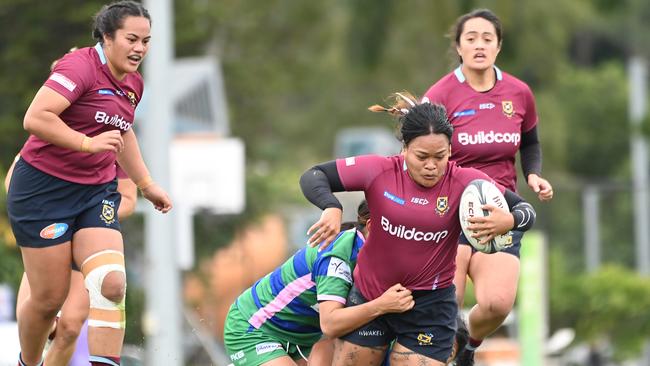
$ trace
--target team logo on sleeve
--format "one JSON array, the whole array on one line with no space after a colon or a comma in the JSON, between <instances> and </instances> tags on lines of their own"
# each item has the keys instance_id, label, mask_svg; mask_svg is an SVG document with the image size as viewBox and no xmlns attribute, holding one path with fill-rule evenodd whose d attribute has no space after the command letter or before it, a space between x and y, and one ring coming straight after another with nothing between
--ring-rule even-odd
<instances>
[{"instance_id":1,"label":"team logo on sleeve","mask_svg":"<svg viewBox=\"0 0 650 366\"><path fill-rule=\"evenodd\" d=\"M448 201L448 197L438 197L436 203L436 213L440 216L444 216L445 214L449 209Z\"/></svg>"},{"instance_id":2,"label":"team logo on sleeve","mask_svg":"<svg viewBox=\"0 0 650 366\"><path fill-rule=\"evenodd\" d=\"M331 259L327 271L327 276L333 277L337 277L342 279L349 283L352 283L352 278L351 271L349 266L346 262L339 258L335 257L331 257Z\"/></svg>"},{"instance_id":3,"label":"team logo on sleeve","mask_svg":"<svg viewBox=\"0 0 650 366\"><path fill-rule=\"evenodd\" d=\"M137 105L137 101L136 96L134 92L129 91L128 93L127 91L127 96L132 107L135 108Z\"/></svg>"},{"instance_id":4,"label":"team logo on sleeve","mask_svg":"<svg viewBox=\"0 0 650 366\"><path fill-rule=\"evenodd\" d=\"M514 115L515 111L514 109L513 102L511 101L502 101L502 108L504 115L505 115L509 118L510 118Z\"/></svg>"},{"instance_id":5,"label":"team logo on sleeve","mask_svg":"<svg viewBox=\"0 0 650 366\"><path fill-rule=\"evenodd\" d=\"M103 200L102 203L103 204L102 211L101 216L100 214L100 219L105 222L106 225L109 225L115 222L115 209L114 207L115 205L113 201Z\"/></svg>"}]
</instances>

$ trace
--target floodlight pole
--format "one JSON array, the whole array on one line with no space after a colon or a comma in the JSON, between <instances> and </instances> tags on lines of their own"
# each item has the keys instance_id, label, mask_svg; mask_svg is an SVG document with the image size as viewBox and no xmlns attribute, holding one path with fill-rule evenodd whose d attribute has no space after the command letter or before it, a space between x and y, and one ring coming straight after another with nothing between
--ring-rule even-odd
<instances>
[{"instance_id":1,"label":"floodlight pole","mask_svg":"<svg viewBox=\"0 0 650 366\"><path fill-rule=\"evenodd\" d=\"M648 205L648 149L646 140L639 130L642 123L647 113L647 63L644 57L633 56L628 62L629 102L629 113L632 126L631 144L633 187L634 214L635 226L636 260L638 272L642 275L646 276L650 275L650 247L649 243L650 229L650 215ZM640 366L650 366L650 342L646 341L642 356L640 360Z\"/></svg>"},{"instance_id":2,"label":"floodlight pole","mask_svg":"<svg viewBox=\"0 0 650 366\"><path fill-rule=\"evenodd\" d=\"M637 269L641 275L650 275L650 247L649 243L650 231L650 217L648 205L648 149L645 137L639 131L641 124L647 113L647 65L645 59L638 57L632 57L629 61L628 69L629 83L629 113L632 126L631 149L632 160L634 215L635 224L634 228L635 236Z\"/></svg>"},{"instance_id":3,"label":"floodlight pole","mask_svg":"<svg viewBox=\"0 0 650 366\"><path fill-rule=\"evenodd\" d=\"M164 215L156 212L150 204L145 213L145 228L146 278L145 282L146 304L145 316L143 321L146 338L146 365L180 366L184 364L182 345L182 319L180 281L174 240L173 211ZM169 78L174 54L173 41L172 0L144 0L152 18L151 45L145 64L146 81L149 104L148 112L142 128L144 137L143 152L152 177L166 190L170 191L169 164L169 146L171 145L174 110L170 88L174 81Z\"/></svg>"},{"instance_id":4,"label":"floodlight pole","mask_svg":"<svg viewBox=\"0 0 650 366\"><path fill-rule=\"evenodd\" d=\"M584 225L585 247L585 256L586 268L588 272L592 273L598 270L600 266L601 254L601 248L599 227L599 215L600 207L599 203L600 195L598 186L593 184L588 184L583 191L583 205Z\"/></svg>"}]
</instances>

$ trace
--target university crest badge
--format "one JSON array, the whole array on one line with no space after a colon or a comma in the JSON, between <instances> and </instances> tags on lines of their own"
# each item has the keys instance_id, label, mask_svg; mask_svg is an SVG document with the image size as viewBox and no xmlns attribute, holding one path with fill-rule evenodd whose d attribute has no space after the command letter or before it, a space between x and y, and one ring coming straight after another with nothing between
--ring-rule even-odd
<instances>
[{"instance_id":1,"label":"university crest badge","mask_svg":"<svg viewBox=\"0 0 650 366\"><path fill-rule=\"evenodd\" d=\"M509 118L511 118L514 114L515 112L514 107L512 101L502 101L502 109L504 114Z\"/></svg>"},{"instance_id":2,"label":"university crest badge","mask_svg":"<svg viewBox=\"0 0 650 366\"><path fill-rule=\"evenodd\" d=\"M444 216L445 213L449 210L448 201L448 197L438 197L436 203L436 213L440 216Z\"/></svg>"},{"instance_id":3,"label":"university crest badge","mask_svg":"<svg viewBox=\"0 0 650 366\"><path fill-rule=\"evenodd\" d=\"M135 108L137 105L137 100L134 92L129 91L128 93L127 91L127 96L132 107Z\"/></svg>"},{"instance_id":4,"label":"university crest badge","mask_svg":"<svg viewBox=\"0 0 650 366\"><path fill-rule=\"evenodd\" d=\"M111 224L116 221L115 220L115 212L114 207L111 206L107 204L104 204L102 208L102 212L100 216L101 220L105 222L107 226Z\"/></svg>"}]
</instances>

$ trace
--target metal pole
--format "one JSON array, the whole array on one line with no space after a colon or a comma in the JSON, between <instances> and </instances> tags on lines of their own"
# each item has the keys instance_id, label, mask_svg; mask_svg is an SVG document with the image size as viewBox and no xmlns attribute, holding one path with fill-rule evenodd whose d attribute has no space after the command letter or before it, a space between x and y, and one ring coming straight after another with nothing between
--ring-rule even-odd
<instances>
[{"instance_id":1,"label":"metal pole","mask_svg":"<svg viewBox=\"0 0 650 366\"><path fill-rule=\"evenodd\" d=\"M632 127L631 148L633 170L633 192L635 228L636 258L638 271L643 275L650 275L650 248L649 244L650 230L649 231L650 217L648 205L648 148L644 137L637 131L646 114L647 88L647 66L644 58L638 57L632 57L629 62L629 109Z\"/></svg>"},{"instance_id":2,"label":"metal pole","mask_svg":"<svg viewBox=\"0 0 650 366\"><path fill-rule=\"evenodd\" d=\"M639 133L638 129L646 115L647 111L647 65L645 59L637 56L630 58L628 67L629 87L629 110L632 127L631 148L633 172L633 192L635 228L636 258L639 273L646 276L650 274L649 221L650 215L648 211L648 148L644 137ZM646 340L639 366L650 366L650 343Z\"/></svg>"},{"instance_id":3,"label":"metal pole","mask_svg":"<svg viewBox=\"0 0 650 366\"><path fill-rule=\"evenodd\" d=\"M146 338L146 365L180 366L184 364L181 333L182 327L182 319L180 281L174 241L173 217L169 214L164 215L156 212L150 204L145 213L146 292L146 309L144 323ZM169 77L173 59L173 39L172 0L147 0L146 5L152 17L151 46L145 62L146 81L149 106L142 130L145 137L143 148L146 161L152 176L166 190L170 190L169 167L169 148L172 136L172 124L174 112L170 86L172 82Z\"/></svg>"},{"instance_id":4,"label":"metal pole","mask_svg":"<svg viewBox=\"0 0 650 366\"><path fill-rule=\"evenodd\" d=\"M588 185L583 192L583 204L584 226L585 248L586 267L588 272L594 272L599 269L601 256L600 250L599 219L599 191L597 186L593 185Z\"/></svg>"}]
</instances>

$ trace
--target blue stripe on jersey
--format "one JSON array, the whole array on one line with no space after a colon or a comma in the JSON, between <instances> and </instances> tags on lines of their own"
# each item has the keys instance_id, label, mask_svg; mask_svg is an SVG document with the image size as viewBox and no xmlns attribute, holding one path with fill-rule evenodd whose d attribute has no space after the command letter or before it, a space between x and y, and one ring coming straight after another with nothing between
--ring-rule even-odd
<instances>
[{"instance_id":1,"label":"blue stripe on jersey","mask_svg":"<svg viewBox=\"0 0 650 366\"><path fill-rule=\"evenodd\" d=\"M324 255L329 253L333 251L334 247L334 242L336 242L345 232L344 230L343 232L339 232L335 238L327 248L317 253L317 257L312 265L315 266L315 263L321 259Z\"/></svg>"},{"instance_id":2,"label":"blue stripe on jersey","mask_svg":"<svg viewBox=\"0 0 650 366\"><path fill-rule=\"evenodd\" d=\"M318 252L316 260L317 260L323 256L325 254L331 252L334 248L334 242L338 240L341 235L343 235L344 232L339 232L335 238L330 244L327 248ZM318 244L320 245L319 246L323 243L322 242Z\"/></svg>"},{"instance_id":3,"label":"blue stripe on jersey","mask_svg":"<svg viewBox=\"0 0 650 366\"><path fill-rule=\"evenodd\" d=\"M106 64L106 58L101 44L98 42L94 47L98 54L101 62L103 63L101 64Z\"/></svg>"},{"instance_id":4,"label":"blue stripe on jersey","mask_svg":"<svg viewBox=\"0 0 650 366\"><path fill-rule=\"evenodd\" d=\"M298 278L310 273L311 273L306 261L307 248L305 247L298 251L294 256L293 262L294 270ZM295 314L303 316L318 317L318 313L312 308L306 305L301 301L300 297L296 297L285 307ZM282 273L281 268L277 268L270 276L269 281L273 295L276 296L287 286L282 279ZM335 245L331 245L323 251L318 252L317 256L317 260L321 258L323 254L331 252ZM314 286L307 290L313 293L315 298L316 287ZM338 237L344 233L339 233L335 239L335 241ZM315 274L311 274L313 279Z\"/></svg>"},{"instance_id":5,"label":"blue stripe on jersey","mask_svg":"<svg viewBox=\"0 0 650 366\"><path fill-rule=\"evenodd\" d=\"M289 303L286 307L296 314L312 317L318 317L318 313L310 307L305 306L297 297ZM272 290L273 295L275 298L278 294L285 286L282 281L281 271L281 267L273 272L270 277L269 280ZM279 319L275 315L268 321L270 321L283 329L304 333L309 332L313 332L312 327L294 327L295 329L288 326L291 322ZM262 279L260 279L252 286L251 293L256 306L259 310L264 307L259 298L256 288ZM307 291L315 291L316 287L314 286Z\"/></svg>"},{"instance_id":6,"label":"blue stripe on jersey","mask_svg":"<svg viewBox=\"0 0 650 366\"><path fill-rule=\"evenodd\" d=\"M317 317L319 314L310 307L306 307L297 296L286 307L296 314L309 316L312 317ZM285 288L285 284L282 281L280 268L279 268L271 274L269 283L271 284L273 297L275 297ZM256 306L259 310L264 307L259 298L256 288L261 279L253 285L251 293ZM315 286L314 286L307 291L315 291Z\"/></svg>"},{"instance_id":7,"label":"blue stripe on jersey","mask_svg":"<svg viewBox=\"0 0 650 366\"><path fill-rule=\"evenodd\" d=\"M253 287L252 285L251 293L256 306L259 309L263 307L263 306L258 296L256 288L260 282L263 278L254 283Z\"/></svg>"},{"instance_id":8,"label":"blue stripe on jersey","mask_svg":"<svg viewBox=\"0 0 650 366\"><path fill-rule=\"evenodd\" d=\"M311 272L307 265L306 260L306 254L307 248L304 248L294 255L293 266L298 279L299 278ZM294 313L296 314L313 317L317 317L318 313L311 308L302 303L302 302L298 296L285 306ZM269 281L273 296L277 296L287 285L282 278L282 267L278 267L275 271L270 274ZM310 291L315 292L315 286L307 290ZM262 308L261 307L258 303L258 308Z\"/></svg>"},{"instance_id":9,"label":"blue stripe on jersey","mask_svg":"<svg viewBox=\"0 0 650 366\"><path fill-rule=\"evenodd\" d=\"M278 318L277 316L273 316L270 320L267 320L275 326L286 331L298 333L320 333L321 331L319 327L315 327L307 325L301 325L292 321L283 320Z\"/></svg>"},{"instance_id":10,"label":"blue stripe on jersey","mask_svg":"<svg viewBox=\"0 0 650 366\"><path fill-rule=\"evenodd\" d=\"M350 260L352 263L356 263L357 261L358 254L365 241L363 237L359 231L356 231L354 240L353 245L353 251L352 249Z\"/></svg>"},{"instance_id":11,"label":"blue stripe on jersey","mask_svg":"<svg viewBox=\"0 0 650 366\"><path fill-rule=\"evenodd\" d=\"M319 328L315 328L310 326L303 326L288 320L283 320L274 315L269 321L273 324L282 329L294 332L305 333L320 332ZM294 313L301 315L306 315L312 317L317 317L319 314L309 307L306 307L300 300L298 296L285 306ZM282 280L282 274L281 267L280 267L270 274L269 281L273 296L276 297L286 286ZM260 308L264 307L260 303L258 297L254 296L257 307ZM315 290L315 286L309 290Z\"/></svg>"},{"instance_id":12,"label":"blue stripe on jersey","mask_svg":"<svg viewBox=\"0 0 650 366\"><path fill-rule=\"evenodd\" d=\"M313 278L320 275L321 276L325 276L327 275L328 267L332 257L330 256L326 257L321 260L321 265L319 265L317 270L315 271L317 272L313 272Z\"/></svg>"},{"instance_id":13,"label":"blue stripe on jersey","mask_svg":"<svg viewBox=\"0 0 650 366\"><path fill-rule=\"evenodd\" d=\"M288 304L287 303L287 308L296 314L303 316L313 317L317 317L320 315L315 310L307 306L297 297ZM309 291L315 292L315 286L308 290ZM313 296L316 297L316 295Z\"/></svg>"},{"instance_id":14,"label":"blue stripe on jersey","mask_svg":"<svg viewBox=\"0 0 650 366\"><path fill-rule=\"evenodd\" d=\"M269 278L269 282L271 289L272 295L275 297L284 289L286 285L283 281L282 278L282 267L278 267L270 274Z\"/></svg>"},{"instance_id":15,"label":"blue stripe on jersey","mask_svg":"<svg viewBox=\"0 0 650 366\"><path fill-rule=\"evenodd\" d=\"M310 269L309 268L306 260L306 256L307 248L303 248L297 252L294 256L293 261L293 266L298 278L310 273Z\"/></svg>"}]
</instances>

